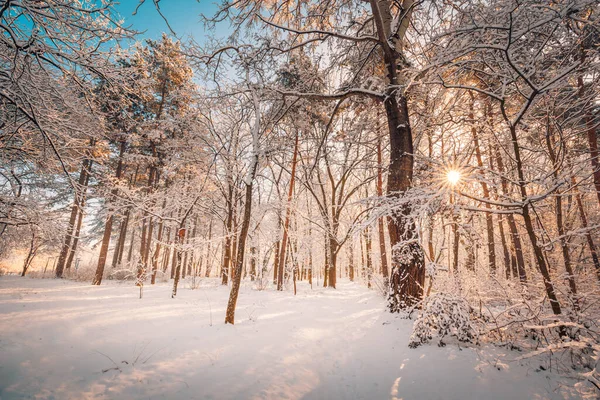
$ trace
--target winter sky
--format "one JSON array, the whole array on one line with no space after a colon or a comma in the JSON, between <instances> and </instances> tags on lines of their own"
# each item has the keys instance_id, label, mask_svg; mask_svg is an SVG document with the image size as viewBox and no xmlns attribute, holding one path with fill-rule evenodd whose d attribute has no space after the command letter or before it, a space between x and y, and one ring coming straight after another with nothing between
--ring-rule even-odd
<instances>
[{"instance_id":1,"label":"winter sky","mask_svg":"<svg viewBox=\"0 0 600 400\"><path fill-rule=\"evenodd\" d=\"M228 27L227 23L221 23L214 32L209 32L201 21L200 15L213 16L217 9L217 4L211 1L181 0L164 0L159 3L161 11L178 37L185 40L191 37L197 42L202 44L208 35L213 34L218 38L224 36ZM163 32L170 32L167 24L157 11L152 0L146 0L139 8L136 15L132 15L141 0L121 0L115 7L127 25L133 29L142 32L141 38L158 39Z\"/></svg>"}]
</instances>

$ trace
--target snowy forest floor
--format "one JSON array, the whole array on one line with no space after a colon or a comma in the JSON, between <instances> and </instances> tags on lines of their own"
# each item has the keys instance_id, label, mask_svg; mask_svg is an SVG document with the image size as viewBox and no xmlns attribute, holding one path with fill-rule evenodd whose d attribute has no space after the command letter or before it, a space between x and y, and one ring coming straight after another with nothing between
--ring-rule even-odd
<instances>
[{"instance_id":1,"label":"snowy forest floor","mask_svg":"<svg viewBox=\"0 0 600 400\"><path fill-rule=\"evenodd\" d=\"M205 279L197 290L191 290L188 282L182 282L177 299L170 299L171 285L166 283L145 287L143 300L138 298L139 290L130 283L107 282L100 286L63 280L0 277L0 399L256 399L547 399L577 398L569 391L573 384L547 371L540 371L535 360L515 361L521 354L490 346L460 348L456 343L439 348L436 341L413 350L407 346L413 322L384 312L384 301L377 292L347 281L340 282L337 289L310 288L305 282L299 282L298 293L255 290L248 281L240 291L235 326L223 324L229 290L214 279Z\"/></svg>"}]
</instances>

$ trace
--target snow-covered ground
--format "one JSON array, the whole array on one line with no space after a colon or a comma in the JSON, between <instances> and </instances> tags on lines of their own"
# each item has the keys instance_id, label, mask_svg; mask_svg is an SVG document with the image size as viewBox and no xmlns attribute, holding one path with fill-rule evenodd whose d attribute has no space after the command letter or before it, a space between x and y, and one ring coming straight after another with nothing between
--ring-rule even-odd
<instances>
[{"instance_id":1,"label":"snow-covered ground","mask_svg":"<svg viewBox=\"0 0 600 400\"><path fill-rule=\"evenodd\" d=\"M512 361L520 355L491 347L460 348L454 343L441 348L434 344L411 349L407 345L413 322L384 313L384 303L377 293L358 284L342 281L337 290L308 287L300 282L298 293L254 290L249 283L241 289L235 326L223 324L228 291L214 280L205 280L199 289L193 290L184 282L176 299L170 299L170 285L164 284L145 288L143 300L138 298L138 290L130 283L107 282L99 287L63 280L2 277L0 281L0 399L273 399L536 399L569 397L569 389L550 373L537 370L535 362Z\"/></svg>"}]
</instances>

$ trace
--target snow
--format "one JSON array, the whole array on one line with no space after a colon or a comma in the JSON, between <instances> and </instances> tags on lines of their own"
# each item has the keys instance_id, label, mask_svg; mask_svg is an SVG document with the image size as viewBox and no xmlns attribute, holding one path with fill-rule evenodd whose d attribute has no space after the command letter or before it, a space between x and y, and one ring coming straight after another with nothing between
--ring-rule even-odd
<instances>
[{"instance_id":1,"label":"snow","mask_svg":"<svg viewBox=\"0 0 600 400\"><path fill-rule=\"evenodd\" d=\"M298 293L254 290L250 282L244 282L240 292L235 326L223 324L229 290L213 279L205 279L198 290L191 290L189 284L183 280L176 299L170 299L170 285L166 283L145 287L143 300L138 298L139 292L130 282L120 283L110 281L100 286L63 280L0 277L0 399L339 399L557 399L569 396L568 390L551 372L538 370L534 360L515 361L521 354L494 347L459 348L456 343L439 348L435 343L414 349L407 347L413 322L384 312L384 299L359 284L341 280L338 289L311 288L304 282L299 282Z\"/></svg>"}]
</instances>

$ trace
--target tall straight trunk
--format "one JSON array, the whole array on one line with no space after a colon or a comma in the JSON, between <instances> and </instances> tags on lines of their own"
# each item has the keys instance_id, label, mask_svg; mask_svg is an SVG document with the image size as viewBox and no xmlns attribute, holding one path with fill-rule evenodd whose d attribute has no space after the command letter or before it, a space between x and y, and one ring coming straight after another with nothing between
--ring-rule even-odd
<instances>
[{"instance_id":1,"label":"tall straight trunk","mask_svg":"<svg viewBox=\"0 0 600 400\"><path fill-rule=\"evenodd\" d=\"M329 254L330 248L328 244L327 238L326 238L324 246L325 250L324 269L324 274L323 287L328 287L329 271L330 266L329 268L330 259Z\"/></svg>"},{"instance_id":2,"label":"tall straight trunk","mask_svg":"<svg viewBox=\"0 0 600 400\"><path fill-rule=\"evenodd\" d=\"M504 227L504 216L500 215L497 215L496 220L501 241L506 279L511 279L511 271L513 277L516 278L519 276L516 265L516 258L514 257L509 249L508 243L506 239ZM495 171L494 166L494 155L491 144L488 148L488 158L490 170ZM492 184L492 188L495 200L499 199L497 186Z\"/></svg>"},{"instance_id":3,"label":"tall straight trunk","mask_svg":"<svg viewBox=\"0 0 600 400\"><path fill-rule=\"evenodd\" d=\"M212 233L212 229L213 221L211 217L209 224L208 239L206 247L206 268L205 277L210 277L212 266L211 247Z\"/></svg>"},{"instance_id":4,"label":"tall straight trunk","mask_svg":"<svg viewBox=\"0 0 600 400\"><path fill-rule=\"evenodd\" d=\"M337 263L337 257L339 246L336 238L333 234L329 234L329 253L328 251L329 258L329 274L327 286L329 287L336 288L337 278L336 279Z\"/></svg>"},{"instance_id":5,"label":"tall straight trunk","mask_svg":"<svg viewBox=\"0 0 600 400\"><path fill-rule=\"evenodd\" d=\"M255 154L255 159L251 168L250 177L246 183L246 189L244 207L244 212L242 222L242 226L238 241L237 257L235 265L234 279L232 279L232 285L226 313L225 323L235 324L235 310L241 282L246 240L247 240L248 233L251 215L253 182L255 177L258 165L258 154Z\"/></svg>"},{"instance_id":6,"label":"tall straight trunk","mask_svg":"<svg viewBox=\"0 0 600 400\"><path fill-rule=\"evenodd\" d=\"M596 124L593 115L590 110L590 105L584 106L584 118L587 129L586 130L590 155L590 159L592 170L593 180L599 206L600 206L600 153L598 147ZM585 100L586 91L583 76L578 76L579 97ZM586 59L586 50L582 41L580 56L580 60L583 65ZM592 99L595 101L596 97Z\"/></svg>"},{"instance_id":7,"label":"tall straight trunk","mask_svg":"<svg viewBox=\"0 0 600 400\"><path fill-rule=\"evenodd\" d=\"M121 221L119 229L119 234L114 254L113 255L112 268L114 268L122 263L127 233L130 215L132 211L128 208L125 213L124 219Z\"/></svg>"},{"instance_id":8,"label":"tall straight trunk","mask_svg":"<svg viewBox=\"0 0 600 400\"><path fill-rule=\"evenodd\" d=\"M164 254L162 263L161 268L163 274L166 274L167 271L169 266L170 254L171 249L170 246L166 246ZM170 243L171 237L171 228L167 226L166 231L166 233L167 231L165 243Z\"/></svg>"},{"instance_id":9,"label":"tall straight trunk","mask_svg":"<svg viewBox=\"0 0 600 400\"><path fill-rule=\"evenodd\" d=\"M311 213L310 200L309 196L306 196L306 200L308 213L308 238L310 238L308 245L308 280L312 290L313 267L313 255L312 248L313 250L312 231L312 217Z\"/></svg>"},{"instance_id":10,"label":"tall straight trunk","mask_svg":"<svg viewBox=\"0 0 600 400\"><path fill-rule=\"evenodd\" d=\"M145 260L144 260L146 241L146 234L147 230L145 217L143 217L142 222L141 236L140 240L139 255L139 259L137 265L137 274L136 272L138 282L140 281L145 273L146 269ZM145 211L144 214L145 216Z\"/></svg>"},{"instance_id":11,"label":"tall straight trunk","mask_svg":"<svg viewBox=\"0 0 600 400\"><path fill-rule=\"evenodd\" d=\"M459 265L459 256L460 236L458 228L459 222L459 218L456 214L456 210L453 209L452 214L452 223L453 247L452 268L452 272L458 275ZM452 197L451 198L451 204L453 204Z\"/></svg>"},{"instance_id":12,"label":"tall straight trunk","mask_svg":"<svg viewBox=\"0 0 600 400\"><path fill-rule=\"evenodd\" d=\"M280 253L279 259L277 283L277 291L283 291L283 273L286 257L286 251L291 212L291 204L293 196L295 180L297 159L299 140L299 133L296 132L294 148L292 160L290 183L289 182L286 213L283 229L282 243L280 247L281 255Z\"/></svg>"},{"instance_id":13,"label":"tall straight trunk","mask_svg":"<svg viewBox=\"0 0 600 400\"><path fill-rule=\"evenodd\" d=\"M488 265L490 273L495 274L497 269L496 262L495 243L495 239L493 217L490 204L486 202L484 205L489 211L485 213L487 234ZM483 174L483 167L484 167L477 129L475 125L474 104L474 97L473 93L469 92L471 101L470 102L470 107L469 118L471 122L471 130L473 138L476 157L478 167ZM489 201L491 198L489 189L487 183L483 178L480 182L482 189L484 199Z\"/></svg>"},{"instance_id":14,"label":"tall straight trunk","mask_svg":"<svg viewBox=\"0 0 600 400\"><path fill-rule=\"evenodd\" d=\"M137 230L137 228L135 225L132 227L132 231L128 251L127 261L129 265L130 264L133 258L133 251L135 242L135 238Z\"/></svg>"},{"instance_id":15,"label":"tall straight trunk","mask_svg":"<svg viewBox=\"0 0 600 400\"><path fill-rule=\"evenodd\" d=\"M401 60L402 43L411 18L414 4L414 0L405 0L402 4L406 11L402 14L398 30L392 33L393 18L391 1L369 0L378 39L381 48L386 71L387 84L383 101L387 118L390 141L390 161L388 171L388 182L387 193L389 197L401 200L403 195L412 187L413 167L413 141L409 118L407 99L402 87L402 83L398 74L402 69ZM422 299L425 276L424 254L419 244L415 223L410 216L411 212L411 205L405 202L388 217L388 228L392 253L392 262L390 278L389 309L393 313L417 303Z\"/></svg>"},{"instance_id":16,"label":"tall straight trunk","mask_svg":"<svg viewBox=\"0 0 600 400\"><path fill-rule=\"evenodd\" d=\"M361 263L360 267L361 279L363 276L363 271L365 267L365 258L363 240L363 234L362 234L360 235L359 236L359 241L361 257Z\"/></svg>"},{"instance_id":17,"label":"tall straight trunk","mask_svg":"<svg viewBox=\"0 0 600 400\"><path fill-rule=\"evenodd\" d=\"M565 269L568 275L568 281L570 290L572 295L575 296L577 292L576 284L569 251L568 241L565 235L565 230L563 220L562 200L561 193L557 193L555 196L555 220L559 237ZM559 162L557 159L553 144L552 133L550 125L550 117L548 117L547 124L546 143L553 169L554 183L558 182L559 177L558 174Z\"/></svg>"},{"instance_id":18,"label":"tall straight trunk","mask_svg":"<svg viewBox=\"0 0 600 400\"><path fill-rule=\"evenodd\" d=\"M379 248L380 252L380 260L381 270L384 280L384 285L387 289L388 284L389 274L387 262L387 256L384 226L384 218L382 217L378 219ZM377 160L378 164L377 169L377 196L381 199L383 195L383 176L382 153L381 138L378 138L377 143Z\"/></svg>"},{"instance_id":19,"label":"tall straight trunk","mask_svg":"<svg viewBox=\"0 0 600 400\"><path fill-rule=\"evenodd\" d=\"M75 191L75 195L67 228L67 230L59 256L55 271L56 278L62 278L62 277L69 252L71 248L76 222L78 215L81 199L84 195L84 183L86 182L88 171L90 166L90 162L87 158L83 160L78 182L78 186Z\"/></svg>"},{"instance_id":20,"label":"tall straight trunk","mask_svg":"<svg viewBox=\"0 0 600 400\"><path fill-rule=\"evenodd\" d=\"M237 214L238 206L238 197L236 192L234 198L233 217L232 222L233 220L233 226L231 248L231 259L229 271L230 276L230 280L234 278L235 270L235 262L237 258L238 229L238 218Z\"/></svg>"},{"instance_id":21,"label":"tall straight trunk","mask_svg":"<svg viewBox=\"0 0 600 400\"><path fill-rule=\"evenodd\" d=\"M246 178L246 192L244 202L244 214L242 220L242 228L238 240L237 258L235 262L235 277L232 281L231 290L227 304L227 309L225 313L225 324L235 324L235 309L242 279L242 270L244 266L244 254L246 250L246 240L248 237L248 231L250 227L250 219L252 211L252 192L254 180L258 169L258 157L260 153L259 143L260 125L260 109L258 97L255 91L251 91L256 115L252 135L252 161L248 170L248 175Z\"/></svg>"},{"instance_id":22,"label":"tall straight trunk","mask_svg":"<svg viewBox=\"0 0 600 400\"><path fill-rule=\"evenodd\" d=\"M436 262L436 260L433 242L433 234L435 227L435 220L432 216L429 220L428 235L427 242L428 248L429 258L431 262ZM427 136L428 140L428 157L431 161L433 158L433 139L430 131ZM432 284L430 281L429 289L431 289Z\"/></svg>"},{"instance_id":23,"label":"tall straight trunk","mask_svg":"<svg viewBox=\"0 0 600 400\"><path fill-rule=\"evenodd\" d=\"M114 211L109 208L108 212L108 216L105 224L101 247L97 266L94 278L91 285L100 285L102 281L103 275L108 253L114 217L113 213ZM117 181L121 178L123 167L123 157L126 146L126 141L121 141L115 177ZM116 188L111 191L111 198L113 198L117 195L118 191ZM118 250L115 246L115 255L118 255Z\"/></svg>"},{"instance_id":24,"label":"tall straight trunk","mask_svg":"<svg viewBox=\"0 0 600 400\"><path fill-rule=\"evenodd\" d=\"M225 323L235 324L235 313L238 295L241 282L245 251L245 247L249 229L252 207L252 197L253 185L258 169L260 149L259 138L261 125L260 112L260 105L258 96L255 90L251 90L255 115L255 119L252 134L252 161L249 167L248 174L245 181L246 187L242 225L238 241L237 257L235 267L235 279L233 279L225 317Z\"/></svg>"},{"instance_id":25,"label":"tall straight trunk","mask_svg":"<svg viewBox=\"0 0 600 400\"><path fill-rule=\"evenodd\" d=\"M256 262L256 247L254 246L250 248L251 259L250 260L250 275L251 281L255 281L257 273Z\"/></svg>"},{"instance_id":26,"label":"tall straight trunk","mask_svg":"<svg viewBox=\"0 0 600 400\"><path fill-rule=\"evenodd\" d=\"M435 221L433 217L430 220L430 225L428 231L428 237L427 242L428 246L429 258L431 262L435 262L436 260L433 242L433 234L435 226Z\"/></svg>"},{"instance_id":27,"label":"tall straight trunk","mask_svg":"<svg viewBox=\"0 0 600 400\"><path fill-rule=\"evenodd\" d=\"M144 248L145 252L144 253L144 260L145 268L148 269L149 260L150 256L150 251L153 238L153 233L155 223L152 217L150 217L148 224L148 229L146 239L146 244Z\"/></svg>"},{"instance_id":28,"label":"tall straight trunk","mask_svg":"<svg viewBox=\"0 0 600 400\"><path fill-rule=\"evenodd\" d=\"M181 251L183 252L182 257L181 274L181 278L185 279L187 272L188 255L189 251L187 249L190 237L189 231L185 238L184 245L186 245L186 249ZM185 225L184 224L184 228L187 232L190 229Z\"/></svg>"},{"instance_id":29,"label":"tall straight trunk","mask_svg":"<svg viewBox=\"0 0 600 400\"><path fill-rule=\"evenodd\" d=\"M170 279L174 279L177 267L177 263L178 257L180 257L181 256L180 251L178 251L176 247L174 247L172 257L171 264ZM176 243L179 239L179 236L176 235L180 234L177 231L175 238ZM183 244L183 239L180 240L182 240L181 244Z\"/></svg>"},{"instance_id":30,"label":"tall straight trunk","mask_svg":"<svg viewBox=\"0 0 600 400\"><path fill-rule=\"evenodd\" d=\"M313 260L312 249L313 248L309 247L309 252L308 271L308 280L311 287L312 290L313 280L312 282L313 276Z\"/></svg>"},{"instance_id":31,"label":"tall straight trunk","mask_svg":"<svg viewBox=\"0 0 600 400\"><path fill-rule=\"evenodd\" d=\"M138 263L137 276L138 280L144 275L148 269L148 260L153 231L153 220L151 216L146 222L147 212L144 210L142 220L142 229L140 243L140 248L139 252L140 256L140 262ZM146 191L147 195L151 193L156 177L157 171L152 165L149 169L148 180Z\"/></svg>"},{"instance_id":32,"label":"tall straight trunk","mask_svg":"<svg viewBox=\"0 0 600 400\"><path fill-rule=\"evenodd\" d=\"M231 183L228 188L228 196L227 198L228 212L226 220L225 229L226 233L224 247L224 253L223 262L221 270L222 278L222 285L227 285L229 277L229 270L231 262L231 246L232 236L233 210L233 186Z\"/></svg>"},{"instance_id":33,"label":"tall straight trunk","mask_svg":"<svg viewBox=\"0 0 600 400\"><path fill-rule=\"evenodd\" d=\"M520 154L520 147L518 143L518 138L516 128L513 124L509 124L509 128L512 141L514 158L518 179L518 185L520 190L521 200L523 202L522 211L522 215L525 226L538 267L543 277L543 281L545 288L552 309L555 315L561 314L561 307L556 295L555 291L541 247L539 246L531 216L531 205L528 197L525 178L523 170L523 166Z\"/></svg>"},{"instance_id":34,"label":"tall straight trunk","mask_svg":"<svg viewBox=\"0 0 600 400\"><path fill-rule=\"evenodd\" d=\"M131 213L131 207L128 207L125 216L125 220L122 224L121 230L117 246L118 246L118 254L116 260L113 258L113 268L117 265L121 265L123 257L126 240L128 227L130 219ZM135 173L131 176L129 187L131 187L136 184L139 170L139 166L136 166ZM128 261L130 261L131 256L128 254Z\"/></svg>"},{"instance_id":35,"label":"tall straight trunk","mask_svg":"<svg viewBox=\"0 0 600 400\"><path fill-rule=\"evenodd\" d=\"M351 239L349 245L349 254L348 258L349 260L348 264L349 272L349 279L350 281L354 281L355 276L354 257L354 241L355 240Z\"/></svg>"},{"instance_id":36,"label":"tall straight trunk","mask_svg":"<svg viewBox=\"0 0 600 400\"><path fill-rule=\"evenodd\" d=\"M511 258L506 239L504 230L504 226L502 217L498 216L497 221L503 254L505 273L506 279L511 279ZM514 276L515 278L519 275L515 272Z\"/></svg>"},{"instance_id":37,"label":"tall straight trunk","mask_svg":"<svg viewBox=\"0 0 600 400\"><path fill-rule=\"evenodd\" d=\"M589 248L598 280L600 280L600 261L598 252L590 231L587 229L588 227L587 217L584 208L581 194L577 190L576 193L576 201L579 213L581 223L582 227L585 231L586 240ZM575 189L576 190L576 182L574 177L571 177L572 184Z\"/></svg>"},{"instance_id":38,"label":"tall straight trunk","mask_svg":"<svg viewBox=\"0 0 600 400\"><path fill-rule=\"evenodd\" d=\"M84 215L83 212L85 204L85 192L89 184L89 180L91 169L92 162L90 159L88 172L86 175L86 179L84 183L84 192L81 198L80 203L78 209L78 215L76 228L74 233L73 240L67 261L65 267L66 271L70 269L75 255L77 250L83 219Z\"/></svg>"},{"instance_id":39,"label":"tall straight trunk","mask_svg":"<svg viewBox=\"0 0 600 400\"><path fill-rule=\"evenodd\" d=\"M171 298L175 298L177 294L178 285L181 275L181 267L182 249L176 246L174 249L174 260L172 268L175 272L174 277L174 283ZM184 227L185 225L183 220L177 232L177 242L179 246L183 246L185 237L186 231Z\"/></svg>"},{"instance_id":40,"label":"tall straight trunk","mask_svg":"<svg viewBox=\"0 0 600 400\"><path fill-rule=\"evenodd\" d=\"M279 259L280 253L280 240L277 240L274 245L275 247L273 269L273 284L277 284L278 280Z\"/></svg>"},{"instance_id":41,"label":"tall straight trunk","mask_svg":"<svg viewBox=\"0 0 600 400\"><path fill-rule=\"evenodd\" d=\"M371 231L370 227L366 227L364 233L365 237L366 255L366 267L367 287L370 288L372 287L372 283L373 265L371 254L372 252L372 248Z\"/></svg>"},{"instance_id":42,"label":"tall straight trunk","mask_svg":"<svg viewBox=\"0 0 600 400\"><path fill-rule=\"evenodd\" d=\"M160 255L162 235L163 235L164 222L161 218L158 229L156 247L152 259L152 268L151 285L155 284L156 280L156 276L158 269L158 263ZM166 206L166 197L163 201L162 209L164 210Z\"/></svg>"},{"instance_id":43,"label":"tall straight trunk","mask_svg":"<svg viewBox=\"0 0 600 400\"><path fill-rule=\"evenodd\" d=\"M515 253L518 272L520 281L524 283L527 282L527 278L523 253L522 246L516 223L513 214L507 214L507 220ZM505 172L502 158L499 147L495 146L495 155L498 172L501 176L501 185L502 191L505 196L509 196L508 182L507 178L503 175Z\"/></svg>"},{"instance_id":44,"label":"tall straight trunk","mask_svg":"<svg viewBox=\"0 0 600 400\"><path fill-rule=\"evenodd\" d=\"M193 266L195 262L195 255L194 248L191 248L193 249L189 251L188 270L188 275L192 275ZM191 240L195 240L197 233L197 216L194 217L191 239ZM189 239L188 242L190 241Z\"/></svg>"}]
</instances>

